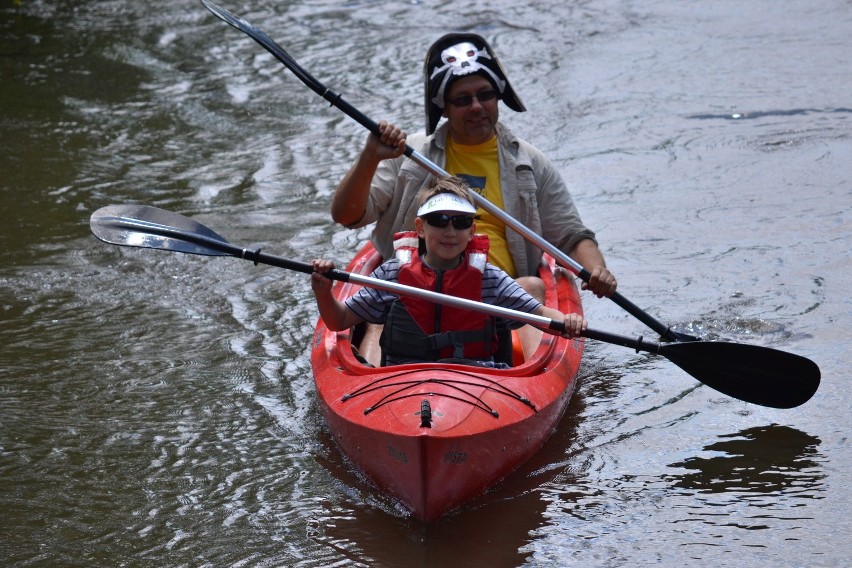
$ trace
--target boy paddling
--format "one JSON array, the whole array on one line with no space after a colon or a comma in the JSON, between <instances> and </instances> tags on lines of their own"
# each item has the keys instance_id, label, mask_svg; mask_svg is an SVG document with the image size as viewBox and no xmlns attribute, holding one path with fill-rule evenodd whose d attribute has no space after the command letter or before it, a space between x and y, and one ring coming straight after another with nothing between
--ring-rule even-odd
<instances>
[{"instance_id":1,"label":"boy paddling","mask_svg":"<svg viewBox=\"0 0 852 568\"><path fill-rule=\"evenodd\" d=\"M395 240L396 256L380 265L371 275L375 278L401 283L563 321L566 329L564 337L578 336L588 325L580 314L565 314L544 305L525 291L506 272L487 262L487 237L475 234L475 208L466 183L458 177L437 180L417 194L417 214L414 220L415 231L398 234ZM511 329L523 325L515 322L496 322L493 318L468 310L438 305L424 300L364 287L343 303L332 295L332 281L321 275L334 267L332 260L313 260L312 286L323 321L331 330L339 331L363 322L385 324L380 342L382 346L382 364L461 359L488 366L501 366L493 360L497 349L496 329L502 324Z\"/></svg>"}]
</instances>

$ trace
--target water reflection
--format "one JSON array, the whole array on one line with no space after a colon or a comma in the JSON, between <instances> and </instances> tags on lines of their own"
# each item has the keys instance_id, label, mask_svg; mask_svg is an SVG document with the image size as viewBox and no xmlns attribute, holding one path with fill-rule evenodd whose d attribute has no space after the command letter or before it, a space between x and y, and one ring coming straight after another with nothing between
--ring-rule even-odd
<instances>
[{"instance_id":1,"label":"water reflection","mask_svg":"<svg viewBox=\"0 0 852 568\"><path fill-rule=\"evenodd\" d=\"M692 457L668 466L687 469L689 473L665 477L677 487L693 490L703 493L721 493L740 492L764 494L794 493L802 498L816 498L822 490L824 476L821 465L823 457L818 450L820 439L788 426L770 425L751 428L732 434L721 436L722 440L705 446L704 451L717 454L709 457Z\"/></svg>"}]
</instances>

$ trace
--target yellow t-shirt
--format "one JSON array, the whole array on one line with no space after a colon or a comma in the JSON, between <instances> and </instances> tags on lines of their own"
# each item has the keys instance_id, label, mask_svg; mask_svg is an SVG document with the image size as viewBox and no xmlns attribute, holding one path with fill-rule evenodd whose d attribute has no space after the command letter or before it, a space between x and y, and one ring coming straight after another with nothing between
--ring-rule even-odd
<instances>
[{"instance_id":1,"label":"yellow t-shirt","mask_svg":"<svg viewBox=\"0 0 852 568\"><path fill-rule=\"evenodd\" d=\"M446 169L448 173L465 179L472 189L500 209L504 209L500 180L497 140L496 136L479 145L463 145L453 142L450 137L447 138ZM516 277L517 273L513 260L509 252L505 235L505 224L492 214L478 207L476 224L478 233L488 234L490 244L488 261L504 270L512 277Z\"/></svg>"}]
</instances>

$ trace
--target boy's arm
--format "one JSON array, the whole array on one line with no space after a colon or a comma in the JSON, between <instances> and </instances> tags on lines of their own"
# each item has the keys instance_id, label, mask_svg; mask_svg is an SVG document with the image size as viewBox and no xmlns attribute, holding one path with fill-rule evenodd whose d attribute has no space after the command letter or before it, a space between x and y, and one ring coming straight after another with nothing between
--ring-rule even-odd
<instances>
[{"instance_id":1,"label":"boy's arm","mask_svg":"<svg viewBox=\"0 0 852 568\"><path fill-rule=\"evenodd\" d=\"M352 311L342 302L334 297L332 293L333 281L321 274L334 268L334 264L330 261L324 260L314 260L311 264L315 270L311 275L311 283L322 320L331 331L339 331L350 328L363 320Z\"/></svg>"}]
</instances>

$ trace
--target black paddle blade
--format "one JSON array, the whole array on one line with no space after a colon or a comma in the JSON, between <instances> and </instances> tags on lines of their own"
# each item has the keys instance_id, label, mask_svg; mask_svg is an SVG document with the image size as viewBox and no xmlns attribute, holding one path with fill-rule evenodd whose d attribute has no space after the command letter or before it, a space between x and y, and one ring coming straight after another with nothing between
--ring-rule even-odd
<instances>
[{"instance_id":1,"label":"black paddle blade","mask_svg":"<svg viewBox=\"0 0 852 568\"><path fill-rule=\"evenodd\" d=\"M182 215L154 207L141 205L110 205L94 211L90 219L90 227L94 236L103 241L114 245L149 248L209 256L220 256L230 254L224 247L228 244L225 239L204 225Z\"/></svg>"},{"instance_id":2,"label":"black paddle blade","mask_svg":"<svg viewBox=\"0 0 852 568\"><path fill-rule=\"evenodd\" d=\"M664 356L703 383L725 394L744 401L768 407L787 409L801 405L810 399L820 385L820 369L814 362L804 357L771 348L737 343L697 341L662 345L658 353Z\"/></svg>"}]
</instances>

